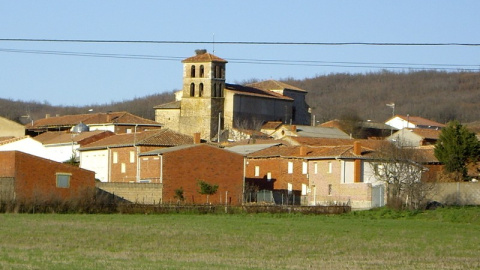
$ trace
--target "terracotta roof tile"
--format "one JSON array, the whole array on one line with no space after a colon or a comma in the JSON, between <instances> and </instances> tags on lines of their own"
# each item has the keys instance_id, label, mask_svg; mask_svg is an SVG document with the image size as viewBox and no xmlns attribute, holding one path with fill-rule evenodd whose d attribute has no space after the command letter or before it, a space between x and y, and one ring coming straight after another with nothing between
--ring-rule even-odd
<instances>
[{"instance_id":1,"label":"terracotta roof tile","mask_svg":"<svg viewBox=\"0 0 480 270\"><path fill-rule=\"evenodd\" d=\"M293 141L300 145L317 146L339 146L344 145L353 146L354 142L356 141L360 142L361 146L364 147L375 150L390 144L390 142L385 140L378 140L356 139L346 139L324 138L298 137L289 137L289 140Z\"/></svg>"},{"instance_id":2,"label":"terracotta roof tile","mask_svg":"<svg viewBox=\"0 0 480 270\"><path fill-rule=\"evenodd\" d=\"M356 158L368 156L373 150L366 148L362 147L362 155L358 156L353 153L353 146L348 145L332 146L293 146L277 145L249 154L248 157L253 158L267 158L272 157L295 158L320 159L345 158ZM302 155L301 151L305 151L305 154ZM305 148L302 150L300 149Z\"/></svg>"},{"instance_id":3,"label":"terracotta roof tile","mask_svg":"<svg viewBox=\"0 0 480 270\"><path fill-rule=\"evenodd\" d=\"M230 84L226 83L225 85L225 89L240 95L244 95L262 97L267 98L280 99L284 100L293 101L293 99L289 97L276 93L272 91L262 89L234 84Z\"/></svg>"},{"instance_id":4,"label":"terracotta roof tile","mask_svg":"<svg viewBox=\"0 0 480 270\"><path fill-rule=\"evenodd\" d=\"M88 125L95 124L104 124L108 123L115 124L115 123L128 124L156 125L159 126L160 124L152 120L146 119L132 114L127 112L112 112L108 113L81 114L75 115L68 115L52 117L41 119L34 121L33 126L30 123L25 126L28 128L37 128L60 127L72 127L80 123L83 123Z\"/></svg>"},{"instance_id":5,"label":"terracotta roof tile","mask_svg":"<svg viewBox=\"0 0 480 270\"><path fill-rule=\"evenodd\" d=\"M426 126L439 127L445 127L445 125L431 120L416 116L410 116L396 115L396 117L398 117L406 121L408 121L416 125Z\"/></svg>"},{"instance_id":6,"label":"terracotta roof tile","mask_svg":"<svg viewBox=\"0 0 480 270\"><path fill-rule=\"evenodd\" d=\"M247 84L247 86L271 91L276 90L290 90L302 92L307 92L306 90L287 84L279 81L273 80L268 80L264 81L255 83Z\"/></svg>"},{"instance_id":7,"label":"terracotta roof tile","mask_svg":"<svg viewBox=\"0 0 480 270\"><path fill-rule=\"evenodd\" d=\"M434 139L438 140L441 132L441 130L431 129L427 129L418 128L414 129L410 129L411 131L420 136L423 138L430 139Z\"/></svg>"},{"instance_id":8,"label":"terracotta roof tile","mask_svg":"<svg viewBox=\"0 0 480 270\"><path fill-rule=\"evenodd\" d=\"M43 144L56 144L69 143L73 142L77 143L85 139L102 133L107 133L105 132L111 133L110 131L98 130L93 131L89 131L78 133L73 133L61 131L56 132L54 131L45 132L33 138Z\"/></svg>"},{"instance_id":9,"label":"terracotta roof tile","mask_svg":"<svg viewBox=\"0 0 480 270\"><path fill-rule=\"evenodd\" d=\"M171 130L167 129L159 129L161 130L156 130L134 133L120 134L108 137L83 146L80 150L101 149L108 147L123 147L136 145L141 146L174 146L193 143L193 137L175 132Z\"/></svg>"},{"instance_id":10,"label":"terracotta roof tile","mask_svg":"<svg viewBox=\"0 0 480 270\"><path fill-rule=\"evenodd\" d=\"M182 63L203 62L222 62L227 63L227 61L221 58L209 53L204 53L202 54L196 55L183 60Z\"/></svg>"}]
</instances>

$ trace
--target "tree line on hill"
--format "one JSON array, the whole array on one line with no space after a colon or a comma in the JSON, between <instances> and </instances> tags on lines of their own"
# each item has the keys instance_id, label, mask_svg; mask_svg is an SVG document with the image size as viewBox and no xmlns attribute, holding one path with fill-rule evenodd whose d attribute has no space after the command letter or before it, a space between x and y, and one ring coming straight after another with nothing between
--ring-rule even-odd
<instances>
[{"instance_id":1,"label":"tree line on hill","mask_svg":"<svg viewBox=\"0 0 480 270\"><path fill-rule=\"evenodd\" d=\"M382 71L374 73L360 74L349 74L343 73L318 76L299 80L290 78L282 80L286 83L307 90L307 102L312 109L312 115L315 115L316 122L320 123L334 119L341 119L346 117L383 122L390 118L393 113L404 115L419 116L442 123L446 123L452 120L457 120L463 123L468 123L480 120L480 111L478 107L480 103L480 72L453 72L431 71L399 72ZM0 116L22 123L42 118L47 114L54 115L61 115L87 113L92 108L94 112L125 111L149 119L154 119L154 106L169 102L174 100L174 91L170 91L124 101L76 107L70 106L52 106L46 102L24 101L15 101L7 99L0 99ZM385 104L395 103L394 111Z\"/></svg>"}]
</instances>

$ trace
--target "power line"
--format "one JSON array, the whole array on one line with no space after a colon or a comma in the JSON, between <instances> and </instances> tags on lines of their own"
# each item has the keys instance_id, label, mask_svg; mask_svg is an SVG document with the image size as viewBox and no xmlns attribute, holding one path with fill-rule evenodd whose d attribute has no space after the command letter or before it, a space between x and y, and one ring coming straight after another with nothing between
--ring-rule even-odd
<instances>
[{"instance_id":1,"label":"power line","mask_svg":"<svg viewBox=\"0 0 480 270\"><path fill-rule=\"evenodd\" d=\"M14 38L0 38L0 41L9 42L57 42L80 43L132 43L155 44L213 44L236 45L304 45L327 46L343 46L354 45L377 46L480 46L480 43L459 43L455 42L437 43L419 43L407 42L403 43L399 42L391 42L393 43L385 42L279 42L257 41L177 41L155 40L105 40L83 39L36 39Z\"/></svg>"},{"instance_id":2,"label":"power line","mask_svg":"<svg viewBox=\"0 0 480 270\"><path fill-rule=\"evenodd\" d=\"M312 66L335 67L362 68L391 69L404 69L423 70L427 69L448 70L453 70L478 71L478 65L443 64L432 64L389 62L382 62L378 63L370 62L338 62L326 61L304 60L289 60L267 59L247 59L229 58L228 61L232 63L243 64L279 65L292 66ZM13 53L24 53L29 54L52 55L86 57L112 58L117 59L155 60L158 61L178 61L186 58L185 57L173 56L142 55L134 54L126 54L96 53L82 52L60 51L34 50L12 49L0 48L0 52Z\"/></svg>"}]
</instances>

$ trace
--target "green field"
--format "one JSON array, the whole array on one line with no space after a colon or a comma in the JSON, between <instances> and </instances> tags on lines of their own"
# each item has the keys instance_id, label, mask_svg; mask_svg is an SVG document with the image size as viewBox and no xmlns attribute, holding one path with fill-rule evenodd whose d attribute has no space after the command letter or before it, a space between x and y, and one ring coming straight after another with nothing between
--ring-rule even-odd
<instances>
[{"instance_id":1,"label":"green field","mask_svg":"<svg viewBox=\"0 0 480 270\"><path fill-rule=\"evenodd\" d=\"M453 209L439 209L422 213L394 212L385 209L334 216L294 215L282 214L207 214L123 215L119 214L105 215L45 214L0 214L1 227L0 238L0 269L480 269L480 208L457 208Z\"/></svg>"}]
</instances>

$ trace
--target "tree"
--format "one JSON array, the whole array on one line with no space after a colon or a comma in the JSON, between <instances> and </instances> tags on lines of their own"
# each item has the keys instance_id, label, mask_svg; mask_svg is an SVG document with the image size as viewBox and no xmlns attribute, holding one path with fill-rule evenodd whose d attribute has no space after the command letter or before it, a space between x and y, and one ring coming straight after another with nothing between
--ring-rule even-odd
<instances>
[{"instance_id":1,"label":"tree","mask_svg":"<svg viewBox=\"0 0 480 270\"><path fill-rule=\"evenodd\" d=\"M216 193L218 189L219 186L215 184L210 184L203 180L198 180L197 185L198 183L199 188L198 192L203 195L207 195L207 205L209 202L209 195L212 195Z\"/></svg>"},{"instance_id":2,"label":"tree","mask_svg":"<svg viewBox=\"0 0 480 270\"><path fill-rule=\"evenodd\" d=\"M399 141L396 145L392 144L385 145L376 150L374 154L375 162L371 162L372 169L377 179L385 183L387 188L387 205L393 208L400 209L404 207L411 208L417 208L423 205L428 194L433 188L433 184L421 182L422 173L427 169L422 165L424 158L420 151L414 148L404 147Z\"/></svg>"},{"instance_id":3,"label":"tree","mask_svg":"<svg viewBox=\"0 0 480 270\"><path fill-rule=\"evenodd\" d=\"M174 190L175 195L174 196L175 200L176 198L178 202L182 201L183 202L185 198L184 197L184 192L183 187L181 187L179 188Z\"/></svg>"},{"instance_id":4,"label":"tree","mask_svg":"<svg viewBox=\"0 0 480 270\"><path fill-rule=\"evenodd\" d=\"M434 153L436 158L444 164L445 172L459 176L454 180L458 181L465 180L467 176L467 165L468 163L477 161L480 150L480 144L475 134L459 123L459 122L455 120L450 122L443 129L435 146Z\"/></svg>"}]
</instances>

